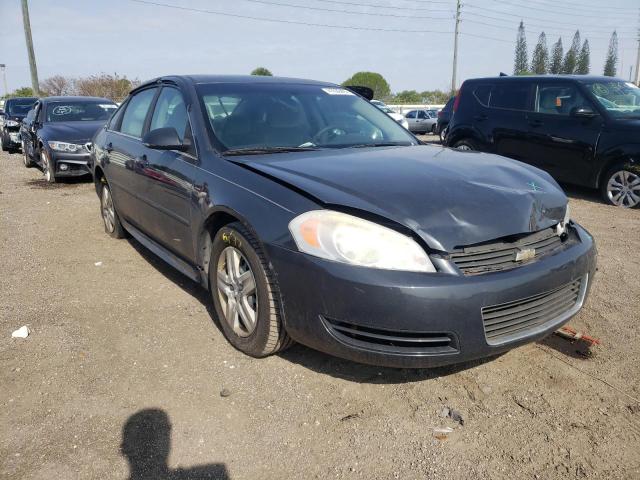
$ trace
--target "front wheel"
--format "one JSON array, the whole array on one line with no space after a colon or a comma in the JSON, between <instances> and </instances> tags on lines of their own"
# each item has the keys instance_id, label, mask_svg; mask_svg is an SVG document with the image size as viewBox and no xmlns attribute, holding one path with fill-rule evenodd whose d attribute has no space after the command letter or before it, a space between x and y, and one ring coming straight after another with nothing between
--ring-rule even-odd
<instances>
[{"instance_id":1,"label":"front wheel","mask_svg":"<svg viewBox=\"0 0 640 480\"><path fill-rule=\"evenodd\" d=\"M56 183L56 178L54 168L55 168L50 161L45 151L41 151L41 162L45 179L49 183Z\"/></svg>"},{"instance_id":2,"label":"front wheel","mask_svg":"<svg viewBox=\"0 0 640 480\"><path fill-rule=\"evenodd\" d=\"M0 133L0 149L5 152L9 151L9 149L5 144L3 139L3 135L4 134Z\"/></svg>"},{"instance_id":3,"label":"front wheel","mask_svg":"<svg viewBox=\"0 0 640 480\"><path fill-rule=\"evenodd\" d=\"M114 204L110 188L107 182L101 183L100 194L101 213L106 233L113 238L120 239L125 237L126 233L120 221L117 213Z\"/></svg>"},{"instance_id":4,"label":"front wheel","mask_svg":"<svg viewBox=\"0 0 640 480\"><path fill-rule=\"evenodd\" d=\"M457 141L453 146L455 149L463 151L476 151L479 149L478 148L474 141L473 141L469 139L464 139Z\"/></svg>"},{"instance_id":5,"label":"front wheel","mask_svg":"<svg viewBox=\"0 0 640 480\"><path fill-rule=\"evenodd\" d=\"M23 160L24 165L26 168L30 168L33 166L33 162L30 156L27 151L26 144L23 140L22 144Z\"/></svg>"},{"instance_id":6,"label":"front wheel","mask_svg":"<svg viewBox=\"0 0 640 480\"><path fill-rule=\"evenodd\" d=\"M288 347L292 342L284 329L281 318L278 289L276 280L269 268L269 264L258 241L252 233L240 223L233 223L220 229L214 237L209 268L209 283L215 309L225 336L234 347L246 354L255 357L265 357Z\"/></svg>"},{"instance_id":7,"label":"front wheel","mask_svg":"<svg viewBox=\"0 0 640 480\"><path fill-rule=\"evenodd\" d=\"M609 170L604 177L601 188L601 193L605 202L611 205L626 208L638 208L640 205L640 172L636 171L632 171L627 167L620 165Z\"/></svg>"}]
</instances>

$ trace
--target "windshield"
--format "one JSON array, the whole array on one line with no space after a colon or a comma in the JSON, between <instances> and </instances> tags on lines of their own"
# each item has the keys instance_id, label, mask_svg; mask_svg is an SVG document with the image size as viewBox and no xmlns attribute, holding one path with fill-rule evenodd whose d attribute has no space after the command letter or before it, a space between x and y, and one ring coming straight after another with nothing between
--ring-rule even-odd
<instances>
[{"instance_id":1,"label":"windshield","mask_svg":"<svg viewBox=\"0 0 640 480\"><path fill-rule=\"evenodd\" d=\"M79 101L74 101L64 102L53 102L47 105L46 112L46 122L62 122L85 121L92 121L107 120L117 107L116 103L106 103Z\"/></svg>"},{"instance_id":2,"label":"windshield","mask_svg":"<svg viewBox=\"0 0 640 480\"><path fill-rule=\"evenodd\" d=\"M6 111L8 115L26 115L32 107L37 100L34 98L26 98L24 99L12 99L6 102Z\"/></svg>"},{"instance_id":3,"label":"windshield","mask_svg":"<svg viewBox=\"0 0 640 480\"><path fill-rule=\"evenodd\" d=\"M313 85L281 84L200 84L198 89L207 119L216 138L227 150L255 149L272 150L315 148L339 148L393 145L417 145L415 138L379 109L348 90L338 87L325 87Z\"/></svg>"},{"instance_id":4,"label":"windshield","mask_svg":"<svg viewBox=\"0 0 640 480\"><path fill-rule=\"evenodd\" d=\"M615 117L622 118L636 118L640 116L640 88L631 83L620 81L599 81L595 82L590 82L585 84L588 89L608 112Z\"/></svg>"}]
</instances>

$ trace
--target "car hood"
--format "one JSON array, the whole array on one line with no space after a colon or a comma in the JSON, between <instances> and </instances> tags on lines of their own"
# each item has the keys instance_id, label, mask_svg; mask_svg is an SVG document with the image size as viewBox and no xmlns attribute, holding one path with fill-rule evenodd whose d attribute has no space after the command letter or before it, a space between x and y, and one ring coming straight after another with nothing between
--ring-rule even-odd
<instances>
[{"instance_id":1,"label":"car hood","mask_svg":"<svg viewBox=\"0 0 640 480\"><path fill-rule=\"evenodd\" d=\"M106 119L99 121L54 122L45 124L40 134L44 136L49 140L80 143L90 141L96 132L106 124Z\"/></svg>"},{"instance_id":2,"label":"car hood","mask_svg":"<svg viewBox=\"0 0 640 480\"><path fill-rule=\"evenodd\" d=\"M472 152L463 152L431 146L416 146L314 151L236 158L253 169L305 193L313 197L327 208L345 207L381 216L415 231L431 248L448 251L460 246L471 245L511 235L533 232L552 226L563 220L567 199L560 187L547 173L522 163L495 155Z\"/></svg>"}]
</instances>

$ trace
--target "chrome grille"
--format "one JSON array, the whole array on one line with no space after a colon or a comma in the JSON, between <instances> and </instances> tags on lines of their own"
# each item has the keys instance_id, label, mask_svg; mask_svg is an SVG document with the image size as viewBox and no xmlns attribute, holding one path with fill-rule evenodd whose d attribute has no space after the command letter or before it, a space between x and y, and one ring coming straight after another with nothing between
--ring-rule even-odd
<instances>
[{"instance_id":1,"label":"chrome grille","mask_svg":"<svg viewBox=\"0 0 640 480\"><path fill-rule=\"evenodd\" d=\"M559 323L573 314L581 307L586 289L587 277L579 279L550 291L526 298L502 304L485 307L481 309L486 339L489 344L499 344L537 333L555 323Z\"/></svg>"},{"instance_id":2,"label":"chrome grille","mask_svg":"<svg viewBox=\"0 0 640 480\"><path fill-rule=\"evenodd\" d=\"M568 239L566 235L564 239L558 236L554 228L549 228L529 235L512 242L503 241L460 248L450 253L450 258L464 275L473 275L511 269L521 265L525 262L519 259L519 254L534 249L535 253L529 261L534 260L562 248Z\"/></svg>"}]
</instances>

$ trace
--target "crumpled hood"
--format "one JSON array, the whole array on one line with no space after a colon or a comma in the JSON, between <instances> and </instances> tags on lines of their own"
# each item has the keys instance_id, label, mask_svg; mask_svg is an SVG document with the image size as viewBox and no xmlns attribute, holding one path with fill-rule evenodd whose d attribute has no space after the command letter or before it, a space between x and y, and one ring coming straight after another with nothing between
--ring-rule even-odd
<instances>
[{"instance_id":1,"label":"crumpled hood","mask_svg":"<svg viewBox=\"0 0 640 480\"><path fill-rule=\"evenodd\" d=\"M434 249L450 251L456 247L475 244L510 235L537 231L554 225L563 220L567 199L560 187L547 173L525 164L496 155L457 151L429 146L385 147L359 149L329 150L236 158L242 163L304 191L328 206L339 205L366 211L390 219L415 231Z\"/></svg>"},{"instance_id":2,"label":"crumpled hood","mask_svg":"<svg viewBox=\"0 0 640 480\"><path fill-rule=\"evenodd\" d=\"M82 143L90 141L96 132L106 124L106 119L99 121L88 121L66 122L51 122L45 124L41 134L49 140L77 143Z\"/></svg>"}]
</instances>

